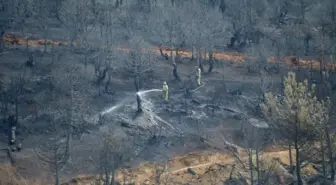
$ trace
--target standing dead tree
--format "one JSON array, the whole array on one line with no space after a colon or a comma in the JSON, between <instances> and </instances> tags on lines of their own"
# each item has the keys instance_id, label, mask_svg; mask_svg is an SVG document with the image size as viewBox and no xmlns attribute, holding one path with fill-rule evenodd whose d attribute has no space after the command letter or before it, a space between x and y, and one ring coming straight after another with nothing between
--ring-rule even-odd
<instances>
[{"instance_id":1,"label":"standing dead tree","mask_svg":"<svg viewBox=\"0 0 336 185\"><path fill-rule=\"evenodd\" d=\"M64 134L64 136L60 136L56 138L53 138L44 143L39 146L39 149L34 149L36 154L41 161L47 164L47 168L44 168L47 170L53 173L54 175L55 180L54 184L59 185L60 183L60 175L62 171L68 162L68 161L70 157L70 151L71 131L71 127L69 127L69 128ZM53 123L56 124L58 123Z\"/></svg>"},{"instance_id":2,"label":"standing dead tree","mask_svg":"<svg viewBox=\"0 0 336 185\"><path fill-rule=\"evenodd\" d=\"M98 92L100 96L101 94L101 86L106 78L107 76L107 80L104 85L105 93L110 93L112 92L109 87L113 73L113 69L115 68L117 59L117 56L115 51L109 48L104 48L97 52L97 56L93 57L92 58L94 64L95 72L95 76L97 77L96 84L98 88ZM91 52L94 53L94 51Z\"/></svg>"},{"instance_id":3,"label":"standing dead tree","mask_svg":"<svg viewBox=\"0 0 336 185\"><path fill-rule=\"evenodd\" d=\"M4 80L5 82L4 78L5 80L5 75L4 74L0 72L0 93L2 93L5 89L5 83Z\"/></svg>"},{"instance_id":4,"label":"standing dead tree","mask_svg":"<svg viewBox=\"0 0 336 185\"><path fill-rule=\"evenodd\" d=\"M14 144L17 139L15 139L15 133L16 133L14 128L19 127L20 127L19 116L20 112L19 111L19 106L22 101L24 98L22 97L24 86L26 83L26 78L25 73L17 72L17 74L13 73L13 74L10 79L9 83L4 84L4 76L0 76L1 89L0 87L1 98L0 103L1 101L0 116L1 116L3 121L7 122L8 124L8 129L12 130L12 132L8 133L9 142L10 144ZM6 120L8 116L12 117L14 121L5 121ZM13 132L12 128L15 131ZM21 148L21 146L18 147Z\"/></svg>"},{"instance_id":5,"label":"standing dead tree","mask_svg":"<svg viewBox=\"0 0 336 185\"><path fill-rule=\"evenodd\" d=\"M142 52L142 47L146 47L146 46L143 40L133 37L130 41L132 47L131 47L129 52L126 56L124 60L124 66L123 66L125 71L132 76L134 85L136 92L140 91L143 81L146 80L144 74L149 72L153 70L155 68L155 64L153 59L153 55L151 52L143 51ZM141 112L141 101L137 101L138 105L138 112ZM139 97L136 98L139 100Z\"/></svg>"},{"instance_id":6,"label":"standing dead tree","mask_svg":"<svg viewBox=\"0 0 336 185\"><path fill-rule=\"evenodd\" d=\"M84 38L80 40L82 41L80 42L79 43L79 47L77 49L78 53L82 54L84 55L84 59L82 59L82 62L84 66L85 70L86 73L87 71L87 66L89 62L90 58L94 52L94 48L93 45L92 45L88 42L86 38Z\"/></svg>"},{"instance_id":7,"label":"standing dead tree","mask_svg":"<svg viewBox=\"0 0 336 185\"><path fill-rule=\"evenodd\" d=\"M151 28L154 33L160 37L160 47L159 46L160 54L166 59L171 61L173 75L176 80L180 81L181 79L178 73L178 67L176 61L176 56L174 56L174 51L177 47L178 43L181 41L184 34L182 25L183 21L181 13L181 9L177 6L168 2L164 2L164 3L159 5L155 10L151 12L151 16L150 18L151 24L155 24ZM169 47L170 56L169 58L168 54L163 53L162 47L161 45L165 45Z\"/></svg>"},{"instance_id":8,"label":"standing dead tree","mask_svg":"<svg viewBox=\"0 0 336 185\"><path fill-rule=\"evenodd\" d=\"M3 38L8 31L15 26L20 27L18 28L23 28L27 20L31 17L32 13L32 0L14 0L12 1L0 0L0 52L2 51L3 47Z\"/></svg>"},{"instance_id":9,"label":"standing dead tree","mask_svg":"<svg viewBox=\"0 0 336 185\"><path fill-rule=\"evenodd\" d=\"M73 46L76 39L81 38L86 38L88 34L90 34L93 29L95 26L96 21L92 11L91 8L93 6L91 1L89 0L78 1L72 0L66 0L62 2L62 3L58 13L57 12L58 17L57 18L60 22L68 31L69 35L68 34L69 40L69 46Z\"/></svg>"},{"instance_id":10,"label":"standing dead tree","mask_svg":"<svg viewBox=\"0 0 336 185\"><path fill-rule=\"evenodd\" d=\"M51 15L51 14L48 7L49 3L45 0L34 0L34 11L37 12L37 15L35 16L36 22L33 23L35 23L37 28L43 33L44 43L44 52L47 52L47 45L54 44L46 39L50 36L50 27L49 23Z\"/></svg>"},{"instance_id":11,"label":"standing dead tree","mask_svg":"<svg viewBox=\"0 0 336 185\"><path fill-rule=\"evenodd\" d=\"M100 97L101 93L101 86L106 77L108 73L108 69L109 69L107 64L106 57L106 53L102 50L101 50L97 53L96 57L93 57L94 62L95 74L96 78L96 82L95 83L98 89L98 94Z\"/></svg>"},{"instance_id":12,"label":"standing dead tree","mask_svg":"<svg viewBox=\"0 0 336 185\"><path fill-rule=\"evenodd\" d=\"M7 30L10 26L10 25L13 20L12 21L13 13L11 7L11 2L3 0L1 1L0 2L0 52L3 50L4 44L3 38Z\"/></svg>"},{"instance_id":13,"label":"standing dead tree","mask_svg":"<svg viewBox=\"0 0 336 185\"><path fill-rule=\"evenodd\" d=\"M107 56L106 58L107 62L106 66L107 64L107 70L108 68L107 73L107 80L105 84L105 91L106 93L110 93L113 92L113 88L112 91L109 87L113 73L113 71L115 64L114 62L116 61L116 53L114 51L110 50L107 51Z\"/></svg>"},{"instance_id":14,"label":"standing dead tree","mask_svg":"<svg viewBox=\"0 0 336 185\"><path fill-rule=\"evenodd\" d=\"M189 23L186 27L187 38L189 42L192 47L193 53L195 53L198 65L202 72L205 72L204 65L203 61L206 60L206 56L209 51L213 50L213 46L215 45L215 41L220 39L223 33L224 28L219 25L222 25L220 20L221 16L218 11L206 12L206 8L204 4L199 2L195 1L190 3L188 8L192 7L193 11L185 15L188 17ZM208 71L211 72L214 66L211 60ZM204 53L204 56L201 54Z\"/></svg>"},{"instance_id":15,"label":"standing dead tree","mask_svg":"<svg viewBox=\"0 0 336 185\"><path fill-rule=\"evenodd\" d=\"M248 184L255 185L264 184L272 184L270 177L275 173L275 162L263 157L262 153L263 153L264 148L269 140L270 136L268 129L268 127L258 123L260 121L250 118L246 115L241 115L243 119L242 120L242 126L241 130L237 131L235 135L230 139L226 138L221 135L219 136L224 144L224 148L231 152L235 159L235 164L232 171L236 172L230 176L235 175L239 177L239 179L245 179L249 181ZM244 148L241 148L228 142L228 140L238 140Z\"/></svg>"},{"instance_id":16,"label":"standing dead tree","mask_svg":"<svg viewBox=\"0 0 336 185\"><path fill-rule=\"evenodd\" d=\"M59 185L60 183L59 177L68 163L69 165L71 146L71 139L72 135L82 131L85 123L85 115L90 115L91 111L87 103L86 99L90 93L87 82L82 80L83 77L78 70L78 66L71 64L67 60L65 63L61 63L58 67L54 67L52 72L51 81L53 88L46 98L49 102L43 106L46 113L52 114L52 118L48 127L55 132L52 134L57 136L52 138L44 137L46 142L40 141L36 144L40 146L35 151L40 160L46 164L47 169L55 175L55 185Z\"/></svg>"},{"instance_id":17,"label":"standing dead tree","mask_svg":"<svg viewBox=\"0 0 336 185\"><path fill-rule=\"evenodd\" d=\"M228 133L219 133L215 134L212 132L201 136L203 142L212 146L219 150L224 151L228 151L231 153L234 160L229 178L226 182L238 181L243 184L259 185L262 184L273 184L271 176L277 173L276 165L275 161L269 160L269 158L263 157L263 151L265 146L269 139L270 134L267 129L267 127L259 125L258 122L254 122L251 120L257 121L244 114L241 114L242 120L242 125L241 130L236 130L229 133L234 133L230 136L227 137ZM239 142L239 146L235 144L231 143L231 141ZM226 132L228 128L223 128L223 131ZM222 128L219 127L217 131L221 131Z\"/></svg>"},{"instance_id":18,"label":"standing dead tree","mask_svg":"<svg viewBox=\"0 0 336 185\"><path fill-rule=\"evenodd\" d=\"M273 49L275 50L270 41L271 40L263 39L262 40L260 44L248 49L248 51L249 55L254 56L255 56L245 63L247 66L247 72L248 74L255 73L259 75L260 79L260 100L263 102L265 98L266 93L270 90L270 85L267 81L268 74L272 74L275 65L273 63L269 63L271 58L275 52Z\"/></svg>"},{"instance_id":19,"label":"standing dead tree","mask_svg":"<svg viewBox=\"0 0 336 185\"><path fill-rule=\"evenodd\" d=\"M230 2L232 1L226 3L226 10L224 16L228 18L229 24L230 25L229 30L231 33L230 41L227 45L228 48L243 49L253 43L258 44L260 39L263 35L261 29L265 27L266 21L268 21L268 16L270 12L266 11L269 6L266 1L258 1L254 0L250 1L244 0L239 0ZM265 12L262 14L258 13L260 12ZM237 11L238 8L242 11Z\"/></svg>"},{"instance_id":20,"label":"standing dead tree","mask_svg":"<svg viewBox=\"0 0 336 185\"><path fill-rule=\"evenodd\" d=\"M11 111L15 114L16 121L17 119L18 121L19 115L18 104L19 106L21 96L23 92L23 87L26 83L27 79L26 80L25 72L19 72L18 74L14 74L11 78L10 82L7 86L6 90L4 92L4 102L6 106L4 107L8 107L9 104L13 105L14 109L15 110L5 109ZM8 111L5 112L8 113Z\"/></svg>"},{"instance_id":21,"label":"standing dead tree","mask_svg":"<svg viewBox=\"0 0 336 185\"><path fill-rule=\"evenodd\" d=\"M67 126L70 125L74 131L81 131L85 125L87 119L86 118L87 115L92 115L93 111L88 104L86 100L93 96L92 87L87 82L86 80L83 80L84 77L79 70L79 66L72 66L72 63L71 66L67 65L62 65L58 68L54 67L52 74L52 83L54 87L52 92L50 93L51 99L48 103L45 109L48 109L49 111L56 112L54 115L65 120L63 125ZM63 126L60 123L59 126Z\"/></svg>"},{"instance_id":22,"label":"standing dead tree","mask_svg":"<svg viewBox=\"0 0 336 185\"><path fill-rule=\"evenodd\" d=\"M97 24L99 24L100 30L100 35L103 40L101 41L108 47L112 47L112 45L116 43L114 41L124 34L128 34L128 26L133 26L131 22L129 25L129 21L133 21L133 19L129 19L127 18L132 17L133 12L131 11L127 11L116 6L118 4L113 1L109 1L97 2L94 0L92 5L95 13L93 14L95 15ZM115 34L117 30L113 29L119 24L125 27L126 31L123 30L120 34Z\"/></svg>"},{"instance_id":23,"label":"standing dead tree","mask_svg":"<svg viewBox=\"0 0 336 185\"><path fill-rule=\"evenodd\" d=\"M118 169L124 166L126 162L130 159L132 151L132 144L129 140L113 134L113 131L110 131L103 136L102 146L100 151L99 156L100 169L103 174L104 178L104 185L115 185L117 184L116 177L116 173Z\"/></svg>"},{"instance_id":24,"label":"standing dead tree","mask_svg":"<svg viewBox=\"0 0 336 185\"><path fill-rule=\"evenodd\" d=\"M159 164L155 163L155 168L154 179L154 184L157 185L169 185L174 184L173 179L170 173L168 168L169 168L167 163L163 164Z\"/></svg>"},{"instance_id":25,"label":"standing dead tree","mask_svg":"<svg viewBox=\"0 0 336 185\"><path fill-rule=\"evenodd\" d=\"M1 120L5 120L6 118L7 105L6 101L5 90L5 76L4 74L0 72L0 118Z\"/></svg>"}]
</instances>

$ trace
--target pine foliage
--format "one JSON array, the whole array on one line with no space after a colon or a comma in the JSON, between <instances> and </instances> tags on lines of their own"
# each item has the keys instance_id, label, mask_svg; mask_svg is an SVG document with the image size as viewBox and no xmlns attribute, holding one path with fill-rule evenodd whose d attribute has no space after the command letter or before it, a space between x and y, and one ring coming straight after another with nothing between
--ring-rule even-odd
<instances>
[{"instance_id":1,"label":"pine foliage","mask_svg":"<svg viewBox=\"0 0 336 185\"><path fill-rule=\"evenodd\" d=\"M264 115L270 120L272 125L277 129L282 130L288 134L289 134L296 129L298 129L302 132L307 134L312 131L321 126L328 120L328 111L330 103L329 99L322 101L318 100L314 94L315 90L315 85L309 85L307 79L303 82L297 82L296 76L294 72L289 72L287 76L284 81L284 96L282 97L276 96L271 93L266 94L265 102L261 105Z\"/></svg>"}]
</instances>

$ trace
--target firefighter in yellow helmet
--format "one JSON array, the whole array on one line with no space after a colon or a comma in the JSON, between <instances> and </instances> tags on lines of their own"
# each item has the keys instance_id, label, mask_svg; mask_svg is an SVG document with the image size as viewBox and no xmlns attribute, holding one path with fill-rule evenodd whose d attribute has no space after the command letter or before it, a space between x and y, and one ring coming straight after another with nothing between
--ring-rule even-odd
<instances>
[{"instance_id":1,"label":"firefighter in yellow helmet","mask_svg":"<svg viewBox=\"0 0 336 185\"><path fill-rule=\"evenodd\" d=\"M196 67L196 71L197 85L200 86L201 84L201 70L197 65Z\"/></svg>"},{"instance_id":2,"label":"firefighter in yellow helmet","mask_svg":"<svg viewBox=\"0 0 336 185\"><path fill-rule=\"evenodd\" d=\"M164 81L162 90L163 94L163 99L166 101L168 101L168 86L166 82L165 83Z\"/></svg>"}]
</instances>

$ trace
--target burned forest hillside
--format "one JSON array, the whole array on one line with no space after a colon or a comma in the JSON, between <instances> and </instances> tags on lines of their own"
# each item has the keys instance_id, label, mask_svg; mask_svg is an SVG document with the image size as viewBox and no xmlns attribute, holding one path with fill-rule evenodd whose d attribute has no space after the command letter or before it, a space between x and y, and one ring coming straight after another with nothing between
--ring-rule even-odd
<instances>
[{"instance_id":1,"label":"burned forest hillside","mask_svg":"<svg viewBox=\"0 0 336 185\"><path fill-rule=\"evenodd\" d=\"M155 185L270 185L335 185L336 116L336 0L330 0L108 0L0 0L0 184L31 185L132 185L150 184Z\"/></svg>"}]
</instances>

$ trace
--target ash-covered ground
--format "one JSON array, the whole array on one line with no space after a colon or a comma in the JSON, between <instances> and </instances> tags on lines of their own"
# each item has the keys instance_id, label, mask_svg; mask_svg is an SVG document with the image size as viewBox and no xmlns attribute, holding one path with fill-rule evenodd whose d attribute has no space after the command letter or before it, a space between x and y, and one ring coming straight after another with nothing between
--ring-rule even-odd
<instances>
[{"instance_id":1,"label":"ash-covered ground","mask_svg":"<svg viewBox=\"0 0 336 185\"><path fill-rule=\"evenodd\" d=\"M153 54L155 68L145 73L142 77L142 88L136 92L131 78L120 63L113 65L110 81L106 89L107 78L103 79L102 83L97 85L97 76L95 72L95 63L83 64L84 53L75 54L66 47L58 46L53 48L53 52L43 52L44 46L32 46L28 49L33 53L36 64L34 68L28 68L23 65L27 58L24 46L10 46L6 52L1 53L2 70L7 76L7 81L11 82L13 78L24 77L25 81L22 85L22 92L18 95L19 101L19 117L18 138L23 144L23 152L13 154L18 160L31 161L35 163L28 162L29 166L36 165L40 163L33 149L39 150L43 143L45 147L51 138L62 138L68 125L63 119L69 113L67 108L71 107L72 119L77 120L77 124L73 129L71 144L71 157L63 172L65 179L84 173L98 173L100 168L99 155L102 145L102 138L105 133L111 133L122 138L132 138L136 141L132 147L133 158L124 165L132 166L145 161L164 161L175 155L181 155L192 151L221 150L227 145L232 144L243 146L245 141L242 137L242 129L254 127L265 127L264 123L259 120L258 108L260 89L260 77L256 75L247 73L245 69L240 68L241 64L230 63L226 61L216 61L225 65L218 65L212 73L202 73L202 85L197 87L195 76L195 66L188 57L178 62L181 81L172 80L171 65L163 57ZM161 88L163 81L167 81L169 88L169 99L167 103L163 101ZM29 168L21 168L21 173L30 176L39 176L42 171L31 172ZM273 83L278 83L278 78L270 75L267 79L267 83L270 89ZM4 124L2 142L5 149L8 129ZM140 98L143 112L137 114L137 94ZM71 79L75 79L74 86L70 86ZM35 109L30 108L33 104L39 106ZM74 94L68 92L72 87Z\"/></svg>"}]
</instances>

